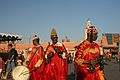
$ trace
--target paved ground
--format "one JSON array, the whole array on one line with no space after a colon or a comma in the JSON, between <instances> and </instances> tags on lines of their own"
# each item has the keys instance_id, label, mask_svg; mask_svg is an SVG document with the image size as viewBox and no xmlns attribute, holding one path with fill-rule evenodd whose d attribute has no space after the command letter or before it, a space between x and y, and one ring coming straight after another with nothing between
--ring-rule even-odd
<instances>
[{"instance_id":1,"label":"paved ground","mask_svg":"<svg viewBox=\"0 0 120 80\"><path fill-rule=\"evenodd\" d=\"M105 65L104 70L104 72L106 80L120 80L120 71L119 70L120 64L119 64L113 59L112 58L111 62L107 62L107 65ZM72 63L73 64L69 64L68 70L69 68L68 75L69 73L68 77L68 80L75 80L75 76L74 71L75 67L74 69L74 64Z\"/></svg>"},{"instance_id":2,"label":"paved ground","mask_svg":"<svg viewBox=\"0 0 120 80\"><path fill-rule=\"evenodd\" d=\"M111 62L108 62L108 65L105 65L104 71L106 79L107 80L120 80L120 73L119 69L120 65L118 62L117 64L115 60L111 60Z\"/></svg>"},{"instance_id":3,"label":"paved ground","mask_svg":"<svg viewBox=\"0 0 120 80\"><path fill-rule=\"evenodd\" d=\"M115 60L111 60L111 62L108 62L106 66L105 64L104 71L106 80L120 80L120 73L119 69L120 65L119 67L120 64L116 63L116 61ZM68 73L68 75L67 80L75 80L75 75L76 77L75 73L74 69L75 71L74 64L72 63L70 64L69 65L68 70L69 68ZM12 80L10 76L8 80Z\"/></svg>"}]
</instances>

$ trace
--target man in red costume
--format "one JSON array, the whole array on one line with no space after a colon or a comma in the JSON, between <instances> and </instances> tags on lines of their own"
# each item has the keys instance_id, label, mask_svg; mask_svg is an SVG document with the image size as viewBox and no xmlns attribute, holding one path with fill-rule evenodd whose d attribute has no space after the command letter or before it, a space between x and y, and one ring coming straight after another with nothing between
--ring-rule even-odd
<instances>
[{"instance_id":1,"label":"man in red costume","mask_svg":"<svg viewBox=\"0 0 120 80\"><path fill-rule=\"evenodd\" d=\"M100 51L99 46L98 44L94 42L97 38L97 33L98 33L95 27L93 26L91 26L87 28L87 39L82 42L78 47L78 49L76 53L75 62L78 74L77 72L77 79L75 80L104 80L104 78L102 70L103 66L102 68L103 65L101 65L102 63L102 58L100 56Z\"/></svg>"},{"instance_id":2,"label":"man in red costume","mask_svg":"<svg viewBox=\"0 0 120 80\"><path fill-rule=\"evenodd\" d=\"M26 65L27 63L30 71L30 80L42 80L42 74L44 67L43 59L44 57L44 52L43 48L39 43L39 36L38 38L36 34L34 37L33 35L33 43L34 47L32 47L32 49L30 53L27 57L26 61Z\"/></svg>"},{"instance_id":3,"label":"man in red costume","mask_svg":"<svg viewBox=\"0 0 120 80\"><path fill-rule=\"evenodd\" d=\"M67 56L68 54L65 47L62 43L58 42L58 37L55 29L53 28L51 32L50 38L51 36L52 43L49 43L49 44L46 49L45 57L46 59L46 64L44 74L43 80L66 80L66 78L68 70Z\"/></svg>"}]
</instances>

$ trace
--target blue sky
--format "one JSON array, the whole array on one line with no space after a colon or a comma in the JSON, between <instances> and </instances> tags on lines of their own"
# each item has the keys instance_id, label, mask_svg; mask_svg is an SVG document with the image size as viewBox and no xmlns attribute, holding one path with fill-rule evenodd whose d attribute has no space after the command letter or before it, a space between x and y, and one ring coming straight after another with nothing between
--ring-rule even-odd
<instances>
[{"instance_id":1,"label":"blue sky","mask_svg":"<svg viewBox=\"0 0 120 80\"><path fill-rule=\"evenodd\" d=\"M50 32L52 27L56 28L58 34L60 39L64 38L64 36L68 36L68 38L72 41L78 41L83 39L83 30L86 26L86 22L89 17L92 21L94 26L98 26L97 27L99 31L99 36L103 33L120 33L120 29L119 25L120 21L120 0L0 0L0 33L4 33L19 34L25 36L31 36L35 34L37 34L41 39L41 41L50 41L50 36L49 38ZM100 40L100 37L97 39Z\"/></svg>"}]
</instances>

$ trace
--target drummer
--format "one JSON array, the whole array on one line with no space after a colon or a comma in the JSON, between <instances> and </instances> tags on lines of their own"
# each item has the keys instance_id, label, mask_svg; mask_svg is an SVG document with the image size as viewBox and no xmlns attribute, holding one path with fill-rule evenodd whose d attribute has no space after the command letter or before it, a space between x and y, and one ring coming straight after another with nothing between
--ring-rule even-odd
<instances>
[{"instance_id":1,"label":"drummer","mask_svg":"<svg viewBox=\"0 0 120 80\"><path fill-rule=\"evenodd\" d=\"M39 44L39 40L40 40L38 36L36 35L34 36L33 37L33 45L35 46L33 46L31 51L27 57L26 60L26 64L28 64L30 72L30 76L31 74L30 79L31 80L41 80L42 76L42 72L44 67L43 60L44 52L43 47Z\"/></svg>"}]
</instances>

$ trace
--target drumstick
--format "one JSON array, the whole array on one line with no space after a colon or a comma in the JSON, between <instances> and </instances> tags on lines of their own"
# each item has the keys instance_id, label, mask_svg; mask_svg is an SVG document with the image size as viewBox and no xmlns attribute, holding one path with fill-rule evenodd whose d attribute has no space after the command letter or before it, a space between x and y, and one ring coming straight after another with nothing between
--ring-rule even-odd
<instances>
[{"instance_id":1,"label":"drumstick","mask_svg":"<svg viewBox=\"0 0 120 80\"><path fill-rule=\"evenodd\" d=\"M26 75L30 73L28 72L29 73L25 73L22 75Z\"/></svg>"},{"instance_id":2,"label":"drumstick","mask_svg":"<svg viewBox=\"0 0 120 80\"><path fill-rule=\"evenodd\" d=\"M32 69L29 73L29 71L25 71L24 74L22 73L24 75L31 73L31 72L35 70ZM25 73L26 72L28 73Z\"/></svg>"},{"instance_id":3,"label":"drumstick","mask_svg":"<svg viewBox=\"0 0 120 80\"><path fill-rule=\"evenodd\" d=\"M19 76L23 74L24 75L31 73L31 72L35 70L32 69L29 73L29 71L25 71L23 70ZM23 71L24 71L24 72L23 73Z\"/></svg>"},{"instance_id":4,"label":"drumstick","mask_svg":"<svg viewBox=\"0 0 120 80\"><path fill-rule=\"evenodd\" d=\"M21 73L20 73L18 77L24 73L22 72L26 69L24 68Z\"/></svg>"}]
</instances>

